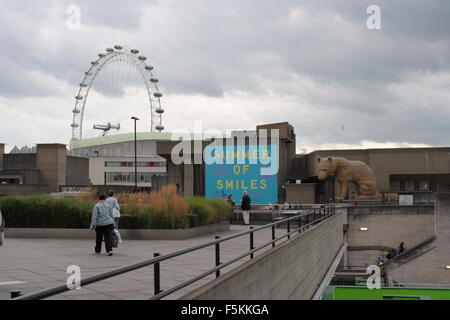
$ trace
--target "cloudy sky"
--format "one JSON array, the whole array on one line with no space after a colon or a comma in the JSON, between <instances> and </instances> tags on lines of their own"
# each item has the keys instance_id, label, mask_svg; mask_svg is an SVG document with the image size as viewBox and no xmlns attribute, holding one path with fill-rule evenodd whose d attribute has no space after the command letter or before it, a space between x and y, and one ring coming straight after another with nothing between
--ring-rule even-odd
<instances>
[{"instance_id":1,"label":"cloudy sky","mask_svg":"<svg viewBox=\"0 0 450 320\"><path fill-rule=\"evenodd\" d=\"M186 0L72 1L1 0L0 5L0 142L7 143L7 150L14 146L48 142L70 143L72 111L79 83L97 54L116 44L137 48L148 57L160 82L165 112L164 124L168 132L179 128L192 129L194 120L201 120L205 129L253 129L257 124L287 121L294 125L297 135L297 148L309 151L320 148L422 146L448 146L450 133L450 1L374 0L284 1L266 0ZM381 10L381 29L369 30L366 25L368 5L377 4ZM68 8L73 4L81 9L80 29L67 28Z\"/></svg>"}]
</instances>

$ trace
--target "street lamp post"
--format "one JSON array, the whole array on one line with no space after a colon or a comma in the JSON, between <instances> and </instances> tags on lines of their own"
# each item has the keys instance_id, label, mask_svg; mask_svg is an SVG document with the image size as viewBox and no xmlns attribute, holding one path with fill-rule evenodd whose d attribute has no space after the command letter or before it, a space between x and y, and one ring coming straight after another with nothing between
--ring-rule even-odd
<instances>
[{"instance_id":1,"label":"street lamp post","mask_svg":"<svg viewBox=\"0 0 450 320\"><path fill-rule=\"evenodd\" d=\"M130 118L133 120L134 120L134 135L135 159L135 187L134 191L136 194L137 190L137 154L137 142L136 125L136 121L139 120L137 117L134 116Z\"/></svg>"}]
</instances>

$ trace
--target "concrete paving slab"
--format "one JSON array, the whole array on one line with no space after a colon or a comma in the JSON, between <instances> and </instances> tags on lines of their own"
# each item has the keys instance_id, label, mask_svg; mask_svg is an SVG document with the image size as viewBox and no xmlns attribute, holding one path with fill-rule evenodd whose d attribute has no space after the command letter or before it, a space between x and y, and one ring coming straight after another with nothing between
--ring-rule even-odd
<instances>
[{"instance_id":1,"label":"concrete paving slab","mask_svg":"<svg viewBox=\"0 0 450 320\"><path fill-rule=\"evenodd\" d=\"M27 283L0 286L0 300L10 299L10 290L20 290L23 294L60 284L64 284L69 276L66 272L68 265L79 265L82 277L93 275L147 259L152 258L155 251L163 254L213 240L214 234L185 240L125 240L110 258L104 254L98 255L93 254L94 243L90 240L48 239L6 239L6 243L0 250L0 281L22 281ZM89 285L82 289L69 291L50 298L55 299L148 299L153 295L153 265L96 283ZM191 278L196 276L213 267L215 263L213 246L182 256L161 263L161 289L168 289ZM244 236L221 244L221 261L225 262L249 250L249 236ZM212 280L215 276L211 275L169 296L168 299L175 299ZM255 244L260 244L271 239L271 230L263 230L255 233ZM248 226L238 225L231 225L229 231L216 233L222 237L244 230L248 230ZM223 273L248 260L248 257L226 268Z\"/></svg>"}]
</instances>

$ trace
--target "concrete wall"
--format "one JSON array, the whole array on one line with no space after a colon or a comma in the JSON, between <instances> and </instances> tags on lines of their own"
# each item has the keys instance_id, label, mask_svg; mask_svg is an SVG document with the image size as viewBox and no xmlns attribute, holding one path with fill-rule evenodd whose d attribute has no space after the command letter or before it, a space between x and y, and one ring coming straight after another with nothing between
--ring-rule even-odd
<instances>
[{"instance_id":1,"label":"concrete wall","mask_svg":"<svg viewBox=\"0 0 450 320\"><path fill-rule=\"evenodd\" d=\"M207 225L193 228L183 229L121 229L120 233L123 240L181 240L188 239L205 235L229 230L229 222L223 222L215 224ZM48 228L5 228L5 238L50 239L95 239L95 232L88 229L70 229Z\"/></svg>"},{"instance_id":2,"label":"concrete wall","mask_svg":"<svg viewBox=\"0 0 450 320\"><path fill-rule=\"evenodd\" d=\"M75 184L82 185L86 185L90 183L89 174L89 158L84 158L71 156L67 156L66 161L66 184L69 185Z\"/></svg>"},{"instance_id":3,"label":"concrete wall","mask_svg":"<svg viewBox=\"0 0 450 320\"><path fill-rule=\"evenodd\" d=\"M348 252L348 258L347 265L359 265L374 264L378 256L382 254L386 254L388 249L398 247L401 242L405 242L405 247L411 247L434 235L435 229L434 205L418 205L416 206L380 206L348 207L348 228L347 232ZM369 229L366 231L360 231L361 227Z\"/></svg>"},{"instance_id":4,"label":"concrete wall","mask_svg":"<svg viewBox=\"0 0 450 320\"><path fill-rule=\"evenodd\" d=\"M315 203L316 195L316 183L306 183L301 184L286 184L286 201L292 203L299 204L297 203L311 204Z\"/></svg>"},{"instance_id":5,"label":"concrete wall","mask_svg":"<svg viewBox=\"0 0 450 320\"><path fill-rule=\"evenodd\" d=\"M364 162L371 167L375 175L379 191L389 191L390 187L389 182L389 174L428 174L449 173L450 169L450 148L442 147L440 148L408 148L386 149L345 150L320 150L307 155L305 178L308 177L316 176L318 171L317 157L324 157L328 156L337 157L343 157L349 160L359 160Z\"/></svg>"},{"instance_id":6,"label":"concrete wall","mask_svg":"<svg viewBox=\"0 0 450 320\"><path fill-rule=\"evenodd\" d=\"M282 186L286 184L289 174L292 170L294 168L294 164L296 139L293 126L287 122L277 123L262 125L258 125L256 128L258 133L258 129L266 129L268 136L270 136L270 129L279 129L279 152L278 163L279 167L278 174L278 202L284 203L287 195L283 191ZM269 137L267 142L267 143L271 143Z\"/></svg>"},{"instance_id":7,"label":"concrete wall","mask_svg":"<svg viewBox=\"0 0 450 320\"><path fill-rule=\"evenodd\" d=\"M3 167L5 170L10 169L35 169L36 167L36 154L34 153L23 154L19 153L14 153L16 154L5 154L4 156L3 163Z\"/></svg>"},{"instance_id":8,"label":"concrete wall","mask_svg":"<svg viewBox=\"0 0 450 320\"><path fill-rule=\"evenodd\" d=\"M32 185L39 185L40 183L40 173L38 169L5 169L0 172L0 177L8 179L9 178L16 178L19 182L20 183Z\"/></svg>"},{"instance_id":9,"label":"concrete wall","mask_svg":"<svg viewBox=\"0 0 450 320\"><path fill-rule=\"evenodd\" d=\"M446 266L450 265L450 193L436 194L436 216L437 220L436 227L436 239L434 242L435 248L414 259L389 272L390 279L399 282L408 283L431 284L440 284L445 285L450 288L450 270L446 269Z\"/></svg>"},{"instance_id":10,"label":"concrete wall","mask_svg":"<svg viewBox=\"0 0 450 320\"><path fill-rule=\"evenodd\" d=\"M281 299L311 299L343 244L343 213L338 213L332 217L302 234L296 236L289 241L283 243L273 249L269 250L218 278L186 295L181 299L233 300L238 299L246 300Z\"/></svg>"},{"instance_id":11,"label":"concrete wall","mask_svg":"<svg viewBox=\"0 0 450 320\"><path fill-rule=\"evenodd\" d=\"M185 164L183 165L184 169L184 174L183 178L184 186L183 192L184 196L188 196L189 197L194 195L194 165L192 164Z\"/></svg>"},{"instance_id":12,"label":"concrete wall","mask_svg":"<svg viewBox=\"0 0 450 320\"><path fill-rule=\"evenodd\" d=\"M12 184L0 184L0 195L21 195L42 194L47 194L51 192L50 188L47 186L38 185Z\"/></svg>"},{"instance_id":13,"label":"concrete wall","mask_svg":"<svg viewBox=\"0 0 450 320\"><path fill-rule=\"evenodd\" d=\"M63 185L66 184L66 154L67 156L66 146L63 144L37 144L36 161L36 168L40 170L40 184L49 186L51 191L57 192L59 188L59 185Z\"/></svg>"}]
</instances>

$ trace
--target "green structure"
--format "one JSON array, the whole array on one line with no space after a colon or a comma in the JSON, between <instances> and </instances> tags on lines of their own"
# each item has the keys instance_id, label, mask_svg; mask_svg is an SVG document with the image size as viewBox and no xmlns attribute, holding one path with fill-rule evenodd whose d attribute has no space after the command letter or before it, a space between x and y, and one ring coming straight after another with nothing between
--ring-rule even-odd
<instances>
[{"instance_id":1,"label":"green structure","mask_svg":"<svg viewBox=\"0 0 450 320\"><path fill-rule=\"evenodd\" d=\"M323 295L323 300L450 300L450 289L426 288L393 287L383 287L380 289L368 289L367 287L355 286L329 286L325 291Z\"/></svg>"}]
</instances>

